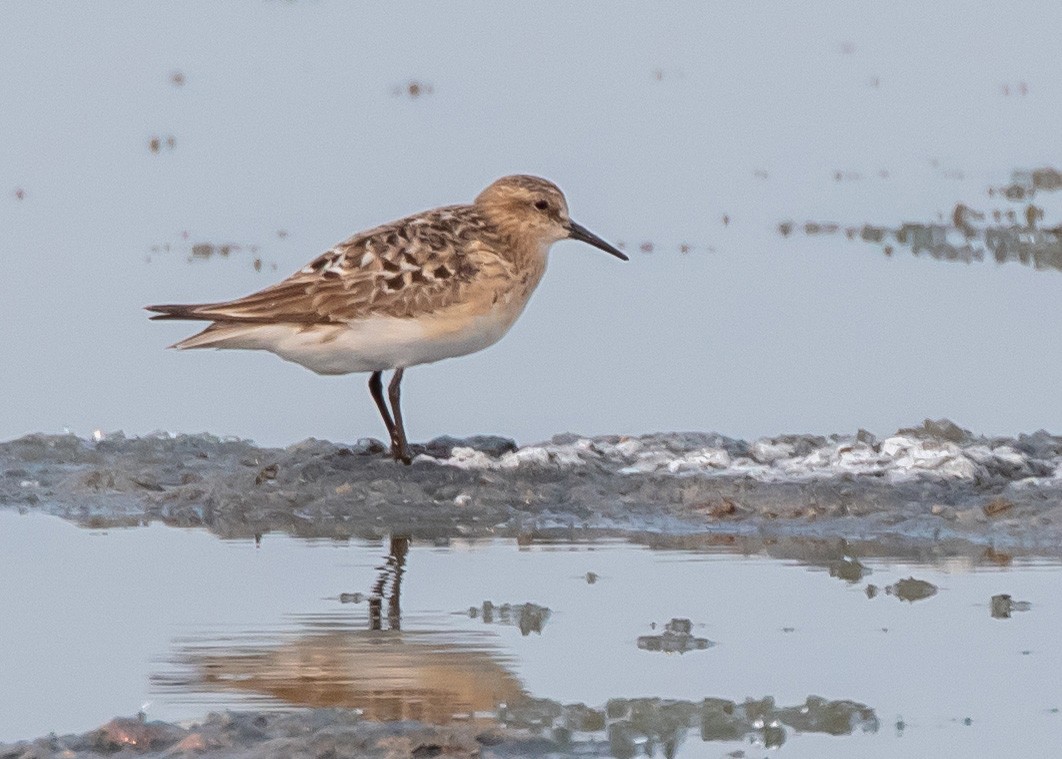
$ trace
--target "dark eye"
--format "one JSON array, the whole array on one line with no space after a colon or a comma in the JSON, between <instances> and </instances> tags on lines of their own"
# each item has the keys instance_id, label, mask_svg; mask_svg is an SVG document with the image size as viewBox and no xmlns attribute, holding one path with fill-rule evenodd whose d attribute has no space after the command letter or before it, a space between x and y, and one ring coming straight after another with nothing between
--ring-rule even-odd
<instances>
[{"instance_id":1,"label":"dark eye","mask_svg":"<svg viewBox=\"0 0 1062 759\"><path fill-rule=\"evenodd\" d=\"M547 211L549 208L549 203L545 200L539 200L534 203L535 208L542 211Z\"/></svg>"}]
</instances>

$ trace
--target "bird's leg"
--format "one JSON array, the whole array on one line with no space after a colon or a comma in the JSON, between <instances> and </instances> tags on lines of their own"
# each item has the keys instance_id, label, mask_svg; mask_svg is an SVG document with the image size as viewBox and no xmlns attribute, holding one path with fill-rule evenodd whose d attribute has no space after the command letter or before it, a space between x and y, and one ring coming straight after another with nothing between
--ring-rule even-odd
<instances>
[{"instance_id":1,"label":"bird's leg","mask_svg":"<svg viewBox=\"0 0 1062 759\"><path fill-rule=\"evenodd\" d=\"M397 439L396 434L396 428L383 396L382 379L381 381L382 371L376 371L371 374L369 382L369 386L370 392L376 404L386 426L392 447L392 451L394 451Z\"/></svg>"},{"instance_id":2,"label":"bird's leg","mask_svg":"<svg viewBox=\"0 0 1062 759\"><path fill-rule=\"evenodd\" d=\"M404 370L403 368L396 368L388 388L390 400L395 422L395 435L392 440L392 456L397 461L401 461L407 465L411 464L412 459L409 451L400 408L400 385Z\"/></svg>"}]
</instances>

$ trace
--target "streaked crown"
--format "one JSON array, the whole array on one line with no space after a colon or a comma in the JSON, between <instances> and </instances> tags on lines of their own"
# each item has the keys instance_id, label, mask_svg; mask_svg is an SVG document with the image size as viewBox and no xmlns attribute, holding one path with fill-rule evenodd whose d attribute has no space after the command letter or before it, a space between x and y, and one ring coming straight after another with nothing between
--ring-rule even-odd
<instances>
[{"instance_id":1,"label":"streaked crown","mask_svg":"<svg viewBox=\"0 0 1062 759\"><path fill-rule=\"evenodd\" d=\"M547 245L568 236L569 212L565 196L556 185L545 179L529 175L510 175L498 179L481 192L475 200L475 205L505 233Z\"/></svg>"}]
</instances>

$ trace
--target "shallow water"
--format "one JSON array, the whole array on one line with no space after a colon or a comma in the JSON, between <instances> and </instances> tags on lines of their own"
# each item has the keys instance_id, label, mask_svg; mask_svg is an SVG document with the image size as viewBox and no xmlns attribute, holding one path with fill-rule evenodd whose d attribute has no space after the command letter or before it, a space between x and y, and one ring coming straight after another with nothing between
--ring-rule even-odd
<instances>
[{"instance_id":1,"label":"shallow water","mask_svg":"<svg viewBox=\"0 0 1062 759\"><path fill-rule=\"evenodd\" d=\"M426 207L469 200L495 176L523 170L553 178L568 194L575 219L634 254L627 265L577 243L558 243L542 286L511 334L487 352L414 370L403 385L412 439L494 432L529 443L568 429L588 434L712 428L734 436L868 429L882 435L927 417L948 417L978 432L1007 434L1062 426L1062 406L1036 391L1062 384L1062 356L1057 349L1058 271L991 263L964 267L913 256L837 236L778 235L781 220L888 228L946 222L958 202L984 214L1045 208L1044 228L1062 223L1059 191L1011 200L1004 191L1015 171L1057 165L1062 83L1056 2L1036 0L1016 12L1000 2L955 7L909 0L883 8L833 0L789 5L629 3L620 14L607 2L556 4L513 20L509 7L481 1L379 7L334 2L184 3L158 8L129 2L106 10L72 0L48 3L7 1L0 30L0 102L19 104L0 113L0 319L19 328L0 330L0 440L35 431L212 431L282 445L311 436L344 441L383 432L362 378L323 378L264 354L166 353L164 347L188 334L188 325L147 322L144 304L231 298L267 286L353 232Z\"/></svg>"},{"instance_id":2,"label":"shallow water","mask_svg":"<svg viewBox=\"0 0 1062 759\"><path fill-rule=\"evenodd\" d=\"M51 517L0 512L0 667L5 685L0 703L0 741L84 729L143 708L149 717L170 720L203 716L209 709L339 705L359 708L378 718L412 717L442 722L501 713L510 724L541 723L556 705L583 703L595 710L583 727L601 728L606 715L612 728L578 736L614 739L613 750L646 741L645 728L679 737L679 756L716 756L738 748L769 753L764 741L788 756L1003 755L1055 746L1062 723L1062 658L1056 641L1062 613L1057 591L1062 568L1055 562L1017 561L1001 568L955 559L933 565L864 557L816 564L717 551L657 549L620 542L519 544L512 541L426 543L301 540L273 534L255 541L222 541L202 531L156 527L90 531ZM703 698L740 703L770 696L782 717L722 741L705 725L675 728L673 712L700 714ZM839 735L794 731L792 715L820 707L809 696L850 703ZM643 697L680 700L698 705L641 706L615 701ZM688 631L688 645L674 645Z\"/></svg>"}]
</instances>

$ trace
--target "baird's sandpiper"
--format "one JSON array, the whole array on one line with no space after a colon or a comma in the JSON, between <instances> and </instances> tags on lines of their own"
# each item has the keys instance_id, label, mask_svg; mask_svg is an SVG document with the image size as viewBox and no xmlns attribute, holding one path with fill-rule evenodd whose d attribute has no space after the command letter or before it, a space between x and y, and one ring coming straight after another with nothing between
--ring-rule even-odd
<instances>
[{"instance_id":1,"label":"baird's sandpiper","mask_svg":"<svg viewBox=\"0 0 1062 759\"><path fill-rule=\"evenodd\" d=\"M437 208L352 235L282 282L237 300L205 304L148 306L156 318L212 321L206 329L171 346L177 348L263 349L324 375L370 372L369 388L389 433L393 458L411 464L400 406L400 385L405 368L478 351L498 341L518 318L544 273L551 244L562 239L581 240L626 261L628 256L570 219L565 196L555 184L537 177L516 174L496 180L470 204ZM384 370L395 370L389 385L390 411L384 400L381 377Z\"/></svg>"}]
</instances>

